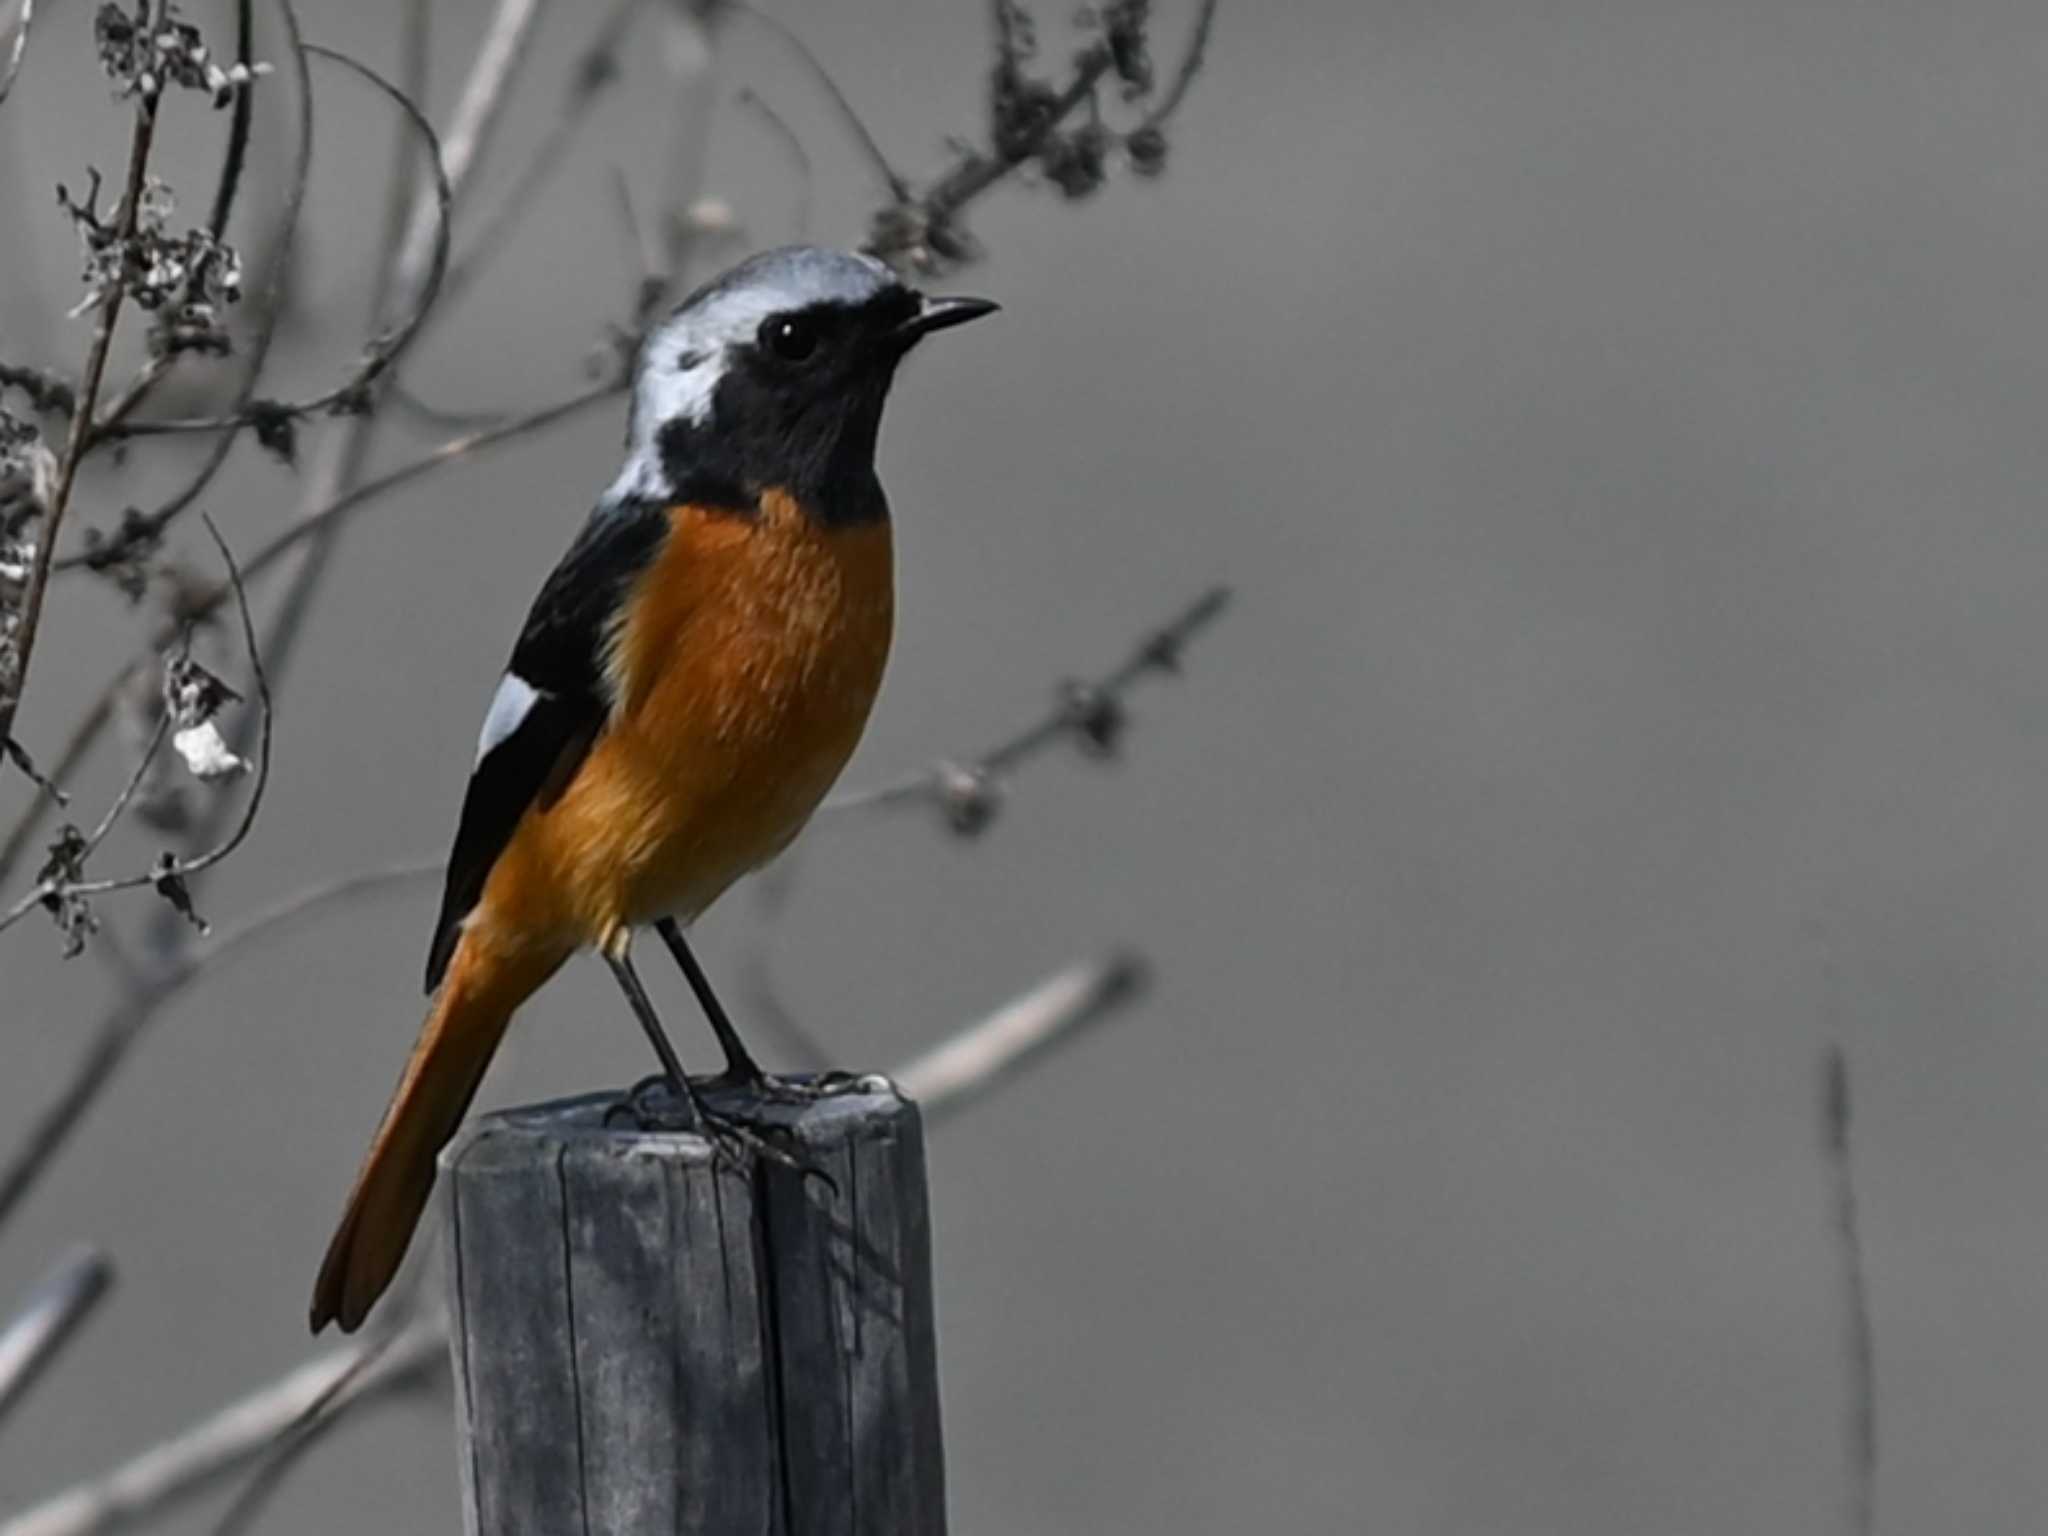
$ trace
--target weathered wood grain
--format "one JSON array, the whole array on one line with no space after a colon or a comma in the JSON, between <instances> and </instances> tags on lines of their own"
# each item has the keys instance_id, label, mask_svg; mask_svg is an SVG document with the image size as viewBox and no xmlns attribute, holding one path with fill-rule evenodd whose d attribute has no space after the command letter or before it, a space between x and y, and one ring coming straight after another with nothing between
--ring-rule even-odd
<instances>
[{"instance_id":1,"label":"weathered wood grain","mask_svg":"<svg viewBox=\"0 0 2048 1536\"><path fill-rule=\"evenodd\" d=\"M722 1111L774 1129L833 1185L768 1163L745 1170L716 1160L697 1136L605 1124L614 1095L566 1100L482 1118L442 1155L451 1252L452 1330L466 1519L473 1536L640 1536L943 1536L945 1521L922 1127L915 1107L884 1088L792 1107L713 1098Z\"/></svg>"}]
</instances>

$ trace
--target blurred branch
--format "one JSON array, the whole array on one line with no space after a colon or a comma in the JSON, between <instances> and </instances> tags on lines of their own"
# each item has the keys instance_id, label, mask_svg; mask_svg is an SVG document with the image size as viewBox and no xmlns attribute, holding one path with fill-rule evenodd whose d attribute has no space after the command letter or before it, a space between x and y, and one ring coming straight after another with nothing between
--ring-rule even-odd
<instances>
[{"instance_id":1,"label":"blurred branch","mask_svg":"<svg viewBox=\"0 0 2048 1536\"><path fill-rule=\"evenodd\" d=\"M63 455L59 462L54 489L41 508L31 567L14 621L0 646L0 740L10 739L21 699L25 692L61 526L70 505L81 461L92 439L93 420L112 345L115 328L127 294L128 274L125 262L117 261L98 299L99 314ZM160 86L137 91L123 200L113 220L112 247L125 252L138 230L160 96ZM152 25L161 25L165 0L156 0L150 13Z\"/></svg>"},{"instance_id":2,"label":"blurred branch","mask_svg":"<svg viewBox=\"0 0 2048 1536\"><path fill-rule=\"evenodd\" d=\"M400 1311L408 1320L369 1339L326 1388L274 1431L262 1451L255 1474L234 1499L213 1529L213 1536L239 1536L250 1529L291 1470L352 1411L402 1388L438 1385L447 1366L448 1323L439 1307L419 1312L410 1304Z\"/></svg>"},{"instance_id":3,"label":"blurred branch","mask_svg":"<svg viewBox=\"0 0 2048 1536\"><path fill-rule=\"evenodd\" d=\"M1823 1053L1821 1109L1823 1151L1830 1182L1842 1304L1846 1403L1846 1440L1848 1487L1843 1529L1851 1536L1871 1536L1875 1529L1875 1490L1878 1454L1875 1342L1866 1269L1859 1224L1850 1139L1852 1106L1848 1062L1840 1044L1830 1044Z\"/></svg>"},{"instance_id":4,"label":"blurred branch","mask_svg":"<svg viewBox=\"0 0 2048 1536\"><path fill-rule=\"evenodd\" d=\"M69 797L56 782L42 773L24 747L11 737L0 743L0 749L8 760L58 806L68 805Z\"/></svg>"},{"instance_id":5,"label":"blurred branch","mask_svg":"<svg viewBox=\"0 0 2048 1536\"><path fill-rule=\"evenodd\" d=\"M5 65L0 67L0 104L5 102L19 74L29 37L34 15L34 0L16 0L13 32Z\"/></svg>"},{"instance_id":6,"label":"blurred branch","mask_svg":"<svg viewBox=\"0 0 2048 1536\"><path fill-rule=\"evenodd\" d=\"M444 318L493 260L507 248L520 221L534 206L599 99L622 75L619 50L632 21L649 0L617 0L600 23L593 41L575 59L553 123L451 268L444 286L440 313Z\"/></svg>"},{"instance_id":7,"label":"blurred branch","mask_svg":"<svg viewBox=\"0 0 2048 1536\"><path fill-rule=\"evenodd\" d=\"M899 203L909 201L913 195L909 182L894 167L833 76L796 30L769 13L743 0L730 0L728 8L748 16L776 36L798 59L826 93L860 150L880 176L892 200Z\"/></svg>"},{"instance_id":8,"label":"blurred branch","mask_svg":"<svg viewBox=\"0 0 2048 1536\"><path fill-rule=\"evenodd\" d=\"M351 56L318 44L302 44L303 51L350 69L397 105L427 148L432 179L432 196L422 276L415 283L400 285L407 295L405 319L371 338L357 367L343 383L299 401L260 400L227 415L166 420L125 420L101 422L95 429L96 437L107 440L171 433L232 431L248 425L274 437L288 431L287 422L327 412L349 415L366 413L373 408L372 387L403 355L419 332L438 295L448 259L453 196L452 157L444 163L442 144L428 119L399 87ZM413 270L402 263L401 274Z\"/></svg>"},{"instance_id":9,"label":"blurred branch","mask_svg":"<svg viewBox=\"0 0 2048 1536\"><path fill-rule=\"evenodd\" d=\"M394 886L439 874L443 866L437 860L359 874L304 890L222 932L207 950L186 953L168 972L153 977L148 990L136 989L102 1017L86 1053L59 1094L31 1124L22 1143L0 1171L0 1225L4 1225L73 1134L80 1129L92 1105L111 1085L129 1052L155 1017L201 976L273 935L292 921L328 904L382 892Z\"/></svg>"},{"instance_id":10,"label":"blurred branch","mask_svg":"<svg viewBox=\"0 0 2048 1536\"><path fill-rule=\"evenodd\" d=\"M317 1412L331 1417L437 1378L446 1366L446 1320L435 1312L417 1318L396 1333L363 1338L317 1356L275 1382L231 1404L189 1430L131 1460L102 1479L78 1487L0 1525L0 1536L90 1536L125 1529L156 1516L264 1453Z\"/></svg>"},{"instance_id":11,"label":"blurred branch","mask_svg":"<svg viewBox=\"0 0 2048 1536\"><path fill-rule=\"evenodd\" d=\"M834 811L923 803L936 804L955 832L970 836L985 829L1002 806L1008 776L1029 759L1068 737L1094 756L1107 757L1116 752L1130 721L1124 699L1139 680L1152 673L1177 674L1186 645L1224 611L1232 593L1220 584L1209 589L1167 623L1144 638L1127 660L1094 682L1068 681L1062 685L1057 703L1050 712L969 763L943 759L923 771L877 788L831 798L824 809Z\"/></svg>"},{"instance_id":12,"label":"blurred branch","mask_svg":"<svg viewBox=\"0 0 2048 1536\"><path fill-rule=\"evenodd\" d=\"M111 1262L97 1249L81 1248L65 1253L32 1293L22 1310L0 1333L0 1420L17 1403L105 1295L115 1276Z\"/></svg>"},{"instance_id":13,"label":"blurred branch","mask_svg":"<svg viewBox=\"0 0 2048 1536\"><path fill-rule=\"evenodd\" d=\"M1134 951L1120 951L1103 960L1079 963L1053 976L981 1021L944 1041L900 1068L892 1077L902 1094L919 1102L927 1119L935 1122L966 1108L1025 1066L1076 1037L1084 1029L1141 996L1150 982L1150 968Z\"/></svg>"}]
</instances>

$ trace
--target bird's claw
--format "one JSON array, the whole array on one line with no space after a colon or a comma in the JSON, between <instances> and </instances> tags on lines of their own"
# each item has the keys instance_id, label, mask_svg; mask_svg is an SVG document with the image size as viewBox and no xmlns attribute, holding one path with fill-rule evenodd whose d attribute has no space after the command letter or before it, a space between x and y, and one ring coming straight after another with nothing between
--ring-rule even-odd
<instances>
[{"instance_id":1,"label":"bird's claw","mask_svg":"<svg viewBox=\"0 0 2048 1536\"><path fill-rule=\"evenodd\" d=\"M836 1198L838 1184L822 1169L806 1161L737 1118L707 1109L678 1093L667 1075L657 1073L638 1082L607 1109L606 1125L629 1124L644 1132L696 1134L711 1144L715 1157L740 1171L750 1171L755 1159L767 1161L807 1179L818 1178ZM834 1086L813 1094L809 1084L787 1084L770 1079L777 1087L805 1090L787 1095L791 1102L807 1102L847 1089ZM771 1091L762 1097L783 1097Z\"/></svg>"}]
</instances>

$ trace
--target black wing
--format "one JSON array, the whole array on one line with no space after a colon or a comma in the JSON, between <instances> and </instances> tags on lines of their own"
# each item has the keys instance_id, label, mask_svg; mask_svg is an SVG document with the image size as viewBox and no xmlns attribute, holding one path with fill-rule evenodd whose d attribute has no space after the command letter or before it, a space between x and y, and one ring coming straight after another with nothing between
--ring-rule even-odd
<instances>
[{"instance_id":1,"label":"black wing","mask_svg":"<svg viewBox=\"0 0 2048 1536\"><path fill-rule=\"evenodd\" d=\"M488 876L528 807L549 804L562 793L605 723L610 704L604 669L605 646L631 581L654 560L667 528L665 512L653 503L602 504L544 584L520 632L466 793L426 970L427 991L439 986L465 918L479 899Z\"/></svg>"}]
</instances>

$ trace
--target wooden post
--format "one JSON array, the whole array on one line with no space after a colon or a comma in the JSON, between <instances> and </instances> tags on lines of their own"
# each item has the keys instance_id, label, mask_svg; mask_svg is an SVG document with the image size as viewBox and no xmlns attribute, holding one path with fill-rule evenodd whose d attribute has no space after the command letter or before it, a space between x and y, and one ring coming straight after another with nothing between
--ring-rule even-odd
<instances>
[{"instance_id":1,"label":"wooden post","mask_svg":"<svg viewBox=\"0 0 2048 1536\"><path fill-rule=\"evenodd\" d=\"M702 1138L605 1124L616 1095L580 1097L484 1117L442 1153L450 1238L451 1333L466 1519L470 1536L944 1536L945 1521L923 1137L917 1107L884 1088L788 1107L712 1096L713 1108L782 1130L785 1142L838 1187L765 1162L750 1171L715 1161Z\"/></svg>"}]
</instances>

